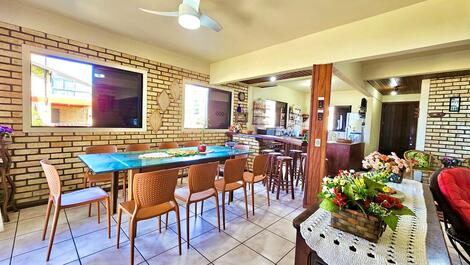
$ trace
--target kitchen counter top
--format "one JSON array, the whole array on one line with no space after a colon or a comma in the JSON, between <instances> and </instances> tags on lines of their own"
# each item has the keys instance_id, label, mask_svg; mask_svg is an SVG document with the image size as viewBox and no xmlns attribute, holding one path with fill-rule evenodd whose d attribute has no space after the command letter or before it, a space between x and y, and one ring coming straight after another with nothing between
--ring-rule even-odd
<instances>
[{"instance_id":1,"label":"kitchen counter top","mask_svg":"<svg viewBox=\"0 0 470 265\"><path fill-rule=\"evenodd\" d=\"M235 135L241 137L255 138L257 139L270 140L300 146L305 146L308 144L303 142L301 138L292 137L284 136L264 135L256 134L243 134L239 133L227 132L228 137L229 136L233 136Z\"/></svg>"}]
</instances>

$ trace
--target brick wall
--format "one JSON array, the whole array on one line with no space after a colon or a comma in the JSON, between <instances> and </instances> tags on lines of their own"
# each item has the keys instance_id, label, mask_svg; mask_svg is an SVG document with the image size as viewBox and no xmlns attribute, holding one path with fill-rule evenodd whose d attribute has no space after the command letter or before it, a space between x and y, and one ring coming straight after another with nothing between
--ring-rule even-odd
<instances>
[{"instance_id":1,"label":"brick wall","mask_svg":"<svg viewBox=\"0 0 470 265\"><path fill-rule=\"evenodd\" d=\"M148 132L131 133L22 133L22 66L22 44L34 46L104 61L115 63L146 70L148 71L147 95L148 117L157 106L156 97L166 89L169 94L169 86L175 78L181 84L184 79L208 83L209 75L199 73L147 59L100 47L5 23L0 22L0 124L9 125L15 129L13 144L9 147L12 151L14 164L11 171L14 181L17 186L16 200L18 204L37 202L48 197L48 188L39 163L40 159L49 159L59 169L65 190L73 190L83 186L83 179L84 165L78 160L77 155L83 154L85 146L113 144L123 149L126 144L135 143L150 143L155 146L164 141L176 141L181 143L190 140L200 140L202 134L194 133L185 133L181 131L182 107L181 97L171 103L170 107L163 115L163 124L159 132L152 132L149 125ZM215 133L205 132L205 142L209 144L221 144L228 139L222 132ZM238 101L237 94L241 91L247 93L247 87L239 83L226 85L234 90L234 108L240 103L243 109L247 110L247 103Z\"/></svg>"},{"instance_id":2,"label":"brick wall","mask_svg":"<svg viewBox=\"0 0 470 265\"><path fill-rule=\"evenodd\" d=\"M428 116L427 121L425 144L425 150L439 157L447 156L461 159L470 157L470 76L462 76L458 77L430 79L430 93L429 98L428 113L437 112L444 112L445 116L441 118L433 118ZM449 112L449 98L461 96L460 112Z\"/></svg>"}]
</instances>

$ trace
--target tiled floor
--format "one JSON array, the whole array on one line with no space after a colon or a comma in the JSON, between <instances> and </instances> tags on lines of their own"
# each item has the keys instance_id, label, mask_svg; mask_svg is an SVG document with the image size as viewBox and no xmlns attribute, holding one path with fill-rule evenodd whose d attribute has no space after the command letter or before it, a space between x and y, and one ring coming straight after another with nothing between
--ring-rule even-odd
<instances>
[{"instance_id":1,"label":"tiled floor","mask_svg":"<svg viewBox=\"0 0 470 265\"><path fill-rule=\"evenodd\" d=\"M294 264L295 230L292 226L292 219L302 212L302 194L296 189L296 199L292 200L290 196L282 196L278 201L272 195L271 206L267 205L265 186L258 184L255 188L255 217L251 212L246 220L242 190L234 194L235 201L226 207L226 229L218 233L215 206L210 200L205 202L203 215L195 216L193 205L190 210L190 250L186 249L186 226L184 205L179 209L182 214L181 228L183 239L183 255L178 255L176 226L174 214L170 214L168 229L158 233L158 221L154 219L138 222L138 235L135 242L135 264L188 264L192 265L207 264L252 264L256 265L269 264ZM96 207L93 208L92 217L87 216L88 206L65 210L59 217L59 223L49 264L129 264L129 250L127 218L123 214L123 223L121 227L121 248L116 250L116 215L112 220L112 238L108 240L106 230L106 215L102 214L101 225L96 222ZM17 213L10 214L13 221L5 225L5 232L0 233L0 265L15 264L44 264L49 234L44 242L40 240L45 211L45 205L21 210ZM102 213L107 213L102 205Z\"/></svg>"}]
</instances>

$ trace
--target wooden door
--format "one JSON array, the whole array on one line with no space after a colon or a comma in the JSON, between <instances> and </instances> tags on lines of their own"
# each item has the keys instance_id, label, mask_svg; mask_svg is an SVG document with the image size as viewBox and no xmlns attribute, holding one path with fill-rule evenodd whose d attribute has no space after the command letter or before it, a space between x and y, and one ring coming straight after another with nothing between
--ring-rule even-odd
<instances>
[{"instance_id":1,"label":"wooden door","mask_svg":"<svg viewBox=\"0 0 470 265\"><path fill-rule=\"evenodd\" d=\"M419 113L419 102L399 102L397 103L383 103L382 108L381 124L380 133L379 152L386 154L393 152L402 157L405 150L414 149L416 143L417 125Z\"/></svg>"}]
</instances>

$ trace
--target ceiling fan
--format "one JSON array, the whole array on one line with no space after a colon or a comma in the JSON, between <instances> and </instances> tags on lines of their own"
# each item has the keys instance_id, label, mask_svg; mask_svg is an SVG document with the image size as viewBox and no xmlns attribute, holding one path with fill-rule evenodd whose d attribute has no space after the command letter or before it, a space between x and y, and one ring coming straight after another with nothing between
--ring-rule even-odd
<instances>
[{"instance_id":1,"label":"ceiling fan","mask_svg":"<svg viewBox=\"0 0 470 265\"><path fill-rule=\"evenodd\" d=\"M142 8L139 8L141 11L152 14L157 15L173 17L178 17L178 23L183 27L187 29L194 30L200 28L200 26L204 26L210 28L215 31L218 32L222 30L222 26L215 20L199 11L200 0L184 0L179 6L178 11L169 12L155 11Z\"/></svg>"}]
</instances>

